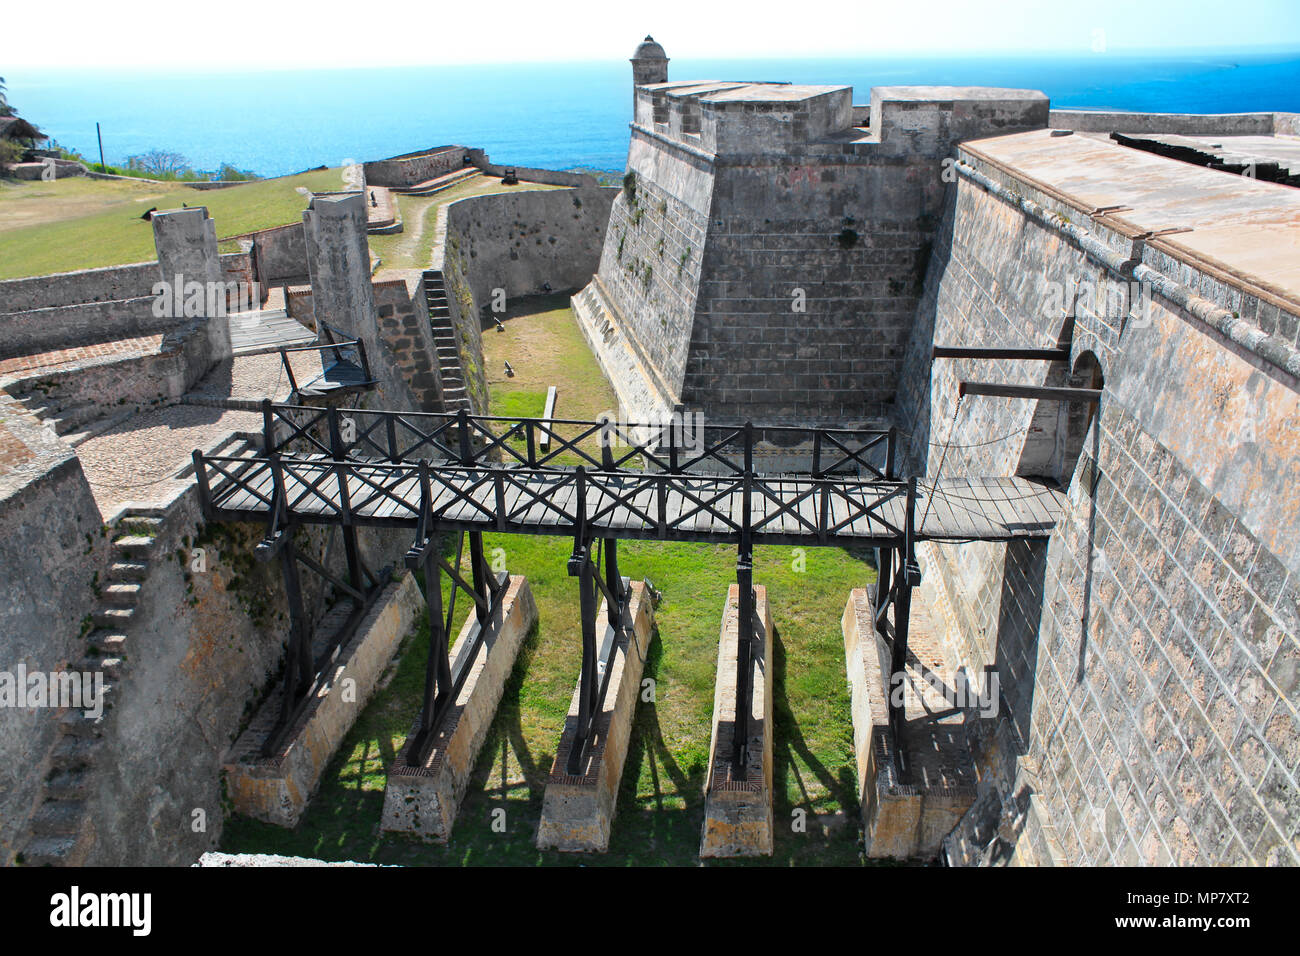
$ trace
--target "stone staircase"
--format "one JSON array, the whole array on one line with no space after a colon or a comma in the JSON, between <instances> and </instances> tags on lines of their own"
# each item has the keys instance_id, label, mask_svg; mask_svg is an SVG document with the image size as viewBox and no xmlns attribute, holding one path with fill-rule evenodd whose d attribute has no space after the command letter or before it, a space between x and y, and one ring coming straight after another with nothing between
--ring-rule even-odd
<instances>
[{"instance_id":1,"label":"stone staircase","mask_svg":"<svg viewBox=\"0 0 1300 956\"><path fill-rule=\"evenodd\" d=\"M87 437L92 424L113 414L102 402L88 399L73 400L51 396L39 388L21 385L11 389L12 396L37 418L53 427L56 433L67 438L74 445L77 439Z\"/></svg>"},{"instance_id":2,"label":"stone staircase","mask_svg":"<svg viewBox=\"0 0 1300 956\"><path fill-rule=\"evenodd\" d=\"M57 740L51 752L41 802L32 819L30 837L20 856L24 865L53 866L82 866L94 840L86 808L92 794L92 778L103 749L102 738L117 686L121 679L131 624L156 551L158 533L162 520L159 510L131 510L118 521L111 544L110 563L103 581L98 583L99 606L91 617L93 627L85 639L85 655L81 661L70 661L68 667L86 673L103 673L104 704L98 717L91 718L81 709L66 709L57 719Z\"/></svg>"},{"instance_id":3,"label":"stone staircase","mask_svg":"<svg viewBox=\"0 0 1300 956\"><path fill-rule=\"evenodd\" d=\"M429 312L433 339L437 354L443 391L445 411L456 412L463 408L472 412L459 352L458 337L451 318L444 277L440 270L427 270L423 273L427 308Z\"/></svg>"}]
</instances>

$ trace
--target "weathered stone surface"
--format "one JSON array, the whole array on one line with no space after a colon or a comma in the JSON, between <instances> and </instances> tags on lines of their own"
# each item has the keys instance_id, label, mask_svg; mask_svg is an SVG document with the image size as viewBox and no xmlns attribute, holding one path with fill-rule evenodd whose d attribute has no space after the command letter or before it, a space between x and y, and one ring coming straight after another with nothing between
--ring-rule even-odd
<instances>
[{"instance_id":1,"label":"weathered stone surface","mask_svg":"<svg viewBox=\"0 0 1300 956\"><path fill-rule=\"evenodd\" d=\"M923 604L914 598L908 647L927 673L909 666L905 694L903 751L908 765L909 782L900 779L894 759L897 745L889 729L887 652L872 623L872 589L856 589L851 592L842 619L846 659L851 693L855 748L867 855L874 858L934 859L945 836L956 826L976 798L975 773L966 739L966 718L962 713L941 716L951 705L932 689L923 686L925 676L932 673L952 688L954 666L936 658L933 633Z\"/></svg>"},{"instance_id":2,"label":"weathered stone surface","mask_svg":"<svg viewBox=\"0 0 1300 956\"><path fill-rule=\"evenodd\" d=\"M386 588L338 656L338 664L328 684L305 708L276 754L266 759L260 756L269 714L273 720L281 704L279 691L268 698L259 716L236 743L224 766L227 792L234 811L285 827L295 826L319 784L322 774L343 738L361 712L402 639L412 630L424 603L414 575L406 574Z\"/></svg>"},{"instance_id":3,"label":"weathered stone surface","mask_svg":"<svg viewBox=\"0 0 1300 956\"><path fill-rule=\"evenodd\" d=\"M945 466L945 474L1040 474L1066 485L1070 502L1050 543L932 545L920 549L925 593L945 607L944 637L953 659L999 672L1005 711L988 753L976 755L1012 826L1013 862L1054 859L1075 864L1224 864L1300 862L1295 846L1280 837L1296 830L1300 806L1279 796L1282 777L1268 768L1297 766L1300 730L1291 705L1300 650L1296 589L1300 512L1294 475L1300 461L1300 397L1271 344L1296 335L1295 307L1241 276L1210 267L1177 242L1131 240L1132 227L1083 214L1068 190L1121 197L1139 207L1118 216L1165 225L1174 211L1195 227L1185 243L1220 244L1234 235L1255 269L1277 268L1276 284L1290 280L1272 245L1255 245L1253 224L1223 221L1233 208L1269 208L1268 229L1280 229L1278 209L1296 202L1288 190L1094 142L1071 148L1031 132L958 149L962 162L1046 212L1039 218L963 174L953 188L903 369L898 404L917 470L935 474L952 424L959 379L982 379L1034 384L1100 383L1105 391L1096 415L1084 403L1046 416L1032 401L966 400ZM1064 337L1071 349L1070 364L931 360L935 341L1048 347ZM1106 249L1165 277L1133 298L1124 275L1106 263ZM1052 288L1088 288L1089 298L1046 309ZM1221 309L1240 330L1232 343L1206 321ZM1146 177L1114 177L1113 169L1148 169ZM1124 287L1116 302L1091 290ZM1045 443L1059 446L1055 461L1041 452ZM1024 809L1021 791L1037 797ZM1032 167L1031 182L1016 165Z\"/></svg>"},{"instance_id":4,"label":"weathered stone surface","mask_svg":"<svg viewBox=\"0 0 1300 956\"><path fill-rule=\"evenodd\" d=\"M898 384L899 361L909 337L945 186L940 165L958 136L1043 126L1048 100L1032 91L931 88L873 91L873 110L885 112L869 133L854 127L849 87L683 82L651 85L638 90L625 187L614 201L592 302L579 311L585 333L633 420L670 411L679 403L719 420L866 421L885 419Z\"/></svg>"},{"instance_id":5,"label":"weathered stone surface","mask_svg":"<svg viewBox=\"0 0 1300 956\"><path fill-rule=\"evenodd\" d=\"M704 858L770 855L773 851L773 801L772 624L766 587L755 585L755 614L762 626L762 638L756 637L751 669L753 694L749 713L748 764L743 779L734 779L731 764L734 748L733 730L737 703L736 695L739 586L731 585L724 609L719 644L710 755L710 769L705 791L705 813L699 855Z\"/></svg>"},{"instance_id":6,"label":"weathered stone surface","mask_svg":"<svg viewBox=\"0 0 1300 956\"><path fill-rule=\"evenodd\" d=\"M381 824L381 830L407 832L431 842L444 843L449 839L455 818L521 644L537 619L537 608L525 577L512 576L501 606L501 621L487 633L452 709L445 716L428 759L419 767L408 766L407 759L416 732L414 727L388 773ZM452 667L468 647L468 639L477 625L472 615L467 620L451 652Z\"/></svg>"},{"instance_id":7,"label":"weathered stone surface","mask_svg":"<svg viewBox=\"0 0 1300 956\"><path fill-rule=\"evenodd\" d=\"M537 837L538 848L566 851L604 852L608 847L620 781L640 687L642 669L654 626L652 601L643 581L631 582L632 593L628 614L629 624L618 638L618 648L603 709L594 722L593 736L587 750L585 772L580 776L570 776L565 770L577 721L579 687L575 691L546 787ZM607 602L602 602L597 621L606 620Z\"/></svg>"}]
</instances>

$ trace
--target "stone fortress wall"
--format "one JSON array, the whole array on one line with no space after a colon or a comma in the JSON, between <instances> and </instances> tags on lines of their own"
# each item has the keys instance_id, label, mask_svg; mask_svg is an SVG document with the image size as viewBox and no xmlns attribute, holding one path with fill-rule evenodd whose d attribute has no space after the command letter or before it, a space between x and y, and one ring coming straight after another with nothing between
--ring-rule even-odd
<instances>
[{"instance_id":1,"label":"stone fortress wall","mask_svg":"<svg viewBox=\"0 0 1300 956\"><path fill-rule=\"evenodd\" d=\"M576 290L587 284L595 273L606 235L614 189L596 186L588 176L575 188L497 193L454 201L441 209L438 214L432 268L442 273L446 283L449 310L458 335L462 365L472 406L477 413L487 413L487 389L482 357L481 332L485 313L492 309L495 289L502 289L507 305L518 297L543 293L548 288L555 292Z\"/></svg>"},{"instance_id":2,"label":"stone fortress wall","mask_svg":"<svg viewBox=\"0 0 1300 956\"><path fill-rule=\"evenodd\" d=\"M278 566L256 564L251 552L262 530L205 523L192 480L159 474L163 488L140 487L142 500L110 514L101 510L77 450L27 407L85 405L97 415L76 439L119 421L181 409L196 400L214 422L234 417L207 452L237 453L245 442L260 442L260 416L237 412L256 402L190 393L232 357L230 326L225 320L156 318L153 285L162 279L242 281L310 283L304 317L365 341L377 386L346 406L442 411L444 397L421 271L372 276L362 192L314 196L302 222L239 237L241 252L217 255L215 226L202 208L157 215L158 262L0 282L0 323L7 331L2 359L13 355L17 370L0 377L0 400L0 529L12 546L0 550L6 600L0 608L2 666L45 671L95 666L108 677L111 707L97 724L68 723L75 715L44 708L2 711L6 731L0 735L0 860L6 863L185 864L217 844L222 825L221 761L271 686L283 655L287 608ZM470 303L461 324L474 330L461 361L478 369L482 411L487 408L477 327L492 290L502 286L509 297L581 287L595 271L611 196L588 177L553 173L558 185L581 184L579 188L485 196L455 204L450 234L465 260L456 273ZM97 648L110 581L106 570L130 558L146 568L131 609L128 647ZM362 557L371 568L397 567L410 542L401 533L361 531ZM339 576L346 570L337 531L316 528L299 531L297 546ZM324 615L326 593L314 576L305 575L303 597L313 619ZM418 156L400 175L422 176L434 169ZM203 549L204 571L191 570L193 548ZM447 217L444 209L439 247L446 246ZM140 535L128 555L119 542Z\"/></svg>"},{"instance_id":3,"label":"stone fortress wall","mask_svg":"<svg viewBox=\"0 0 1300 956\"><path fill-rule=\"evenodd\" d=\"M906 88L873 90L871 129L855 126L850 88L775 84L662 82L638 87L626 186L615 201L597 280L577 304L592 343L634 418L683 406L721 420L880 422L888 420L944 190L932 167L959 137L1033 127L1046 122L1047 98L1031 91L929 90L922 99ZM878 343L877 349L861 350L863 337Z\"/></svg>"},{"instance_id":4,"label":"stone fortress wall","mask_svg":"<svg viewBox=\"0 0 1300 956\"><path fill-rule=\"evenodd\" d=\"M1017 863L1297 863L1300 726L1296 705L1300 591L1297 295L1268 271L1267 240L1247 247L1225 237L1231 265L1137 214L1078 199L1089 169L1115 166L1135 208L1173 161L1103 142L1115 115L1053 110L1037 91L876 87L868 107L852 105L849 88L740 83L667 83L666 73L641 71L624 186L599 190L577 174L553 174L559 190L472 197L440 210L431 272L441 273L474 411L488 409L479 330L494 288L515 296L577 288L574 312L626 410L634 417L684 407L716 420L897 424L912 472L923 477L1022 474L1066 487L1070 505L1049 542L923 546L921 591L949 656L974 671L996 666L1001 682L1000 716L966 722L986 788L959 831L991 823L1003 858ZM54 787L93 824L73 831L79 858L93 862L187 862L219 836L219 759L267 685L281 653L282 596L276 575L247 561L252 541L202 523L191 484L149 514L159 564L137 609L138 640L101 748L68 743L46 713L13 717L0 744L0 858L12 861ZM84 651L83 622L96 609L96 578L114 546L76 453L1 391L0 441L18 440L0 467L0 528L17 546L0 551L6 657L44 670L69 665ZM366 342L382 381L369 406L437 409L442 388L429 334L428 272L371 281L363 199L355 193L318 197L305 220L234 256L203 260L211 274L311 275L313 312ZM121 308L120 334L135 334L129 309L154 263L0 285L0 305L20 328L42 309L58 329ZM1296 211L1292 189L1199 169L1177 184L1218 198L1189 229L1211 238L1234 209L1251 209L1260 236ZM960 380L1101 387L1100 405L967 397L952 431ZM373 171L409 184L452 163L500 171L479 151L456 147L389 159ZM1069 362L935 361L934 344L1069 348ZM1134 281L1150 289L1116 309L1072 298L1045 310L1047 287ZM1171 119L1180 132L1288 131L1290 116ZM180 382L229 353L230 343L205 330L182 363ZM394 559L409 540L363 538L372 566ZM183 554L196 541L211 547L211 574L190 575ZM317 557L342 560L323 530L300 542ZM207 809L207 832L185 826L194 809ZM803 289L807 311L792 310L793 289ZM1158 117L1125 121L1160 130Z\"/></svg>"},{"instance_id":5,"label":"stone fortress wall","mask_svg":"<svg viewBox=\"0 0 1300 956\"><path fill-rule=\"evenodd\" d=\"M947 637L955 654L977 672L989 664L999 672L1005 714L986 756L1004 816L1025 832L1016 860L1092 864L1226 864L1295 862L1295 776L1300 748L1295 702L1300 621L1300 538L1297 301L1281 299L1247 278L1205 267L1172 242L1134 240L1132 231L1072 202L990 155L997 140L959 146L960 178L953 184L903 373L899 413L917 472L935 476L952 428L959 379L1105 387L1099 414L1073 421L1052 402L967 397L943 475L1043 474L1069 488L1069 507L1051 540L1040 545L963 544L924 549L925 592L947 612ZM1126 283L1151 282L1151 303L1127 298L1118 312L1095 303L1044 314L1048 283ZM932 344L1052 347L1062 340L1071 347L1066 364L932 360ZM1251 198L1287 210L1300 202L1286 187L1248 181L1234 184ZM1034 445L1044 434L1065 451L1064 461L1047 462ZM1155 160L1132 157L1134 179ZM1197 171L1209 188L1226 174Z\"/></svg>"},{"instance_id":6,"label":"stone fortress wall","mask_svg":"<svg viewBox=\"0 0 1300 956\"><path fill-rule=\"evenodd\" d=\"M1300 714L1296 705L1300 656L1300 505L1299 298L1274 250L1295 246L1296 191L1140 153L1106 141L1112 131L1251 136L1294 133L1294 115L1168 116L1055 110L1035 91L938 88L873 88L870 108L852 106L846 88L677 82L633 59L637 83L627 179L614 204L597 277L573 302L584 332L631 416L684 408L715 420L878 421L901 429L911 472L922 477L1027 475L1068 489L1069 507L1049 542L923 546L923 593L950 659L974 672L995 666L1002 684L998 719L967 718L971 748L987 786L959 831L996 834L975 858L962 858L955 832L947 844L951 862L1212 864L1299 863ZM953 429L960 380L1104 389L1098 411L1088 404L968 396ZM933 360L934 345L1069 348L1070 362ZM1046 310L1052 288L1123 289L1120 306L1067 296ZM808 292L807 313L790 315L793 287ZM1071 194L1117 194L1111 206ZM853 245L835 242L844 229L857 233Z\"/></svg>"}]
</instances>

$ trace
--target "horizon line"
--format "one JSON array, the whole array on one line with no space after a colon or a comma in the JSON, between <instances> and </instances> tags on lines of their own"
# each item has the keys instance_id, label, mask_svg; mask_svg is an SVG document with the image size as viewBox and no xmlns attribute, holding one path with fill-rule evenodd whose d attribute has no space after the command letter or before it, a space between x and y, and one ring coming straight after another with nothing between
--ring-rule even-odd
<instances>
[{"instance_id":1,"label":"horizon line","mask_svg":"<svg viewBox=\"0 0 1300 956\"><path fill-rule=\"evenodd\" d=\"M1181 47L1116 47L1099 52L1077 47L1022 49L906 49L876 50L859 53L841 52L813 53L801 55L731 55L670 57L670 62L806 62L814 60L839 61L849 60L878 61L903 58L930 60L958 57L975 59L990 58L1035 59L1062 55L1081 60L1142 56L1166 59L1200 56L1263 55L1300 55L1300 44L1257 43L1245 45ZM246 65L135 65L129 66L88 64L77 67L11 64L6 67L6 76L11 80L24 72L56 72L74 74L93 71L98 74L179 73L269 73L362 70L399 70L417 68L446 68L497 66L517 66L610 65L627 62L627 57L604 57L600 58L479 60L399 63L295 64L250 66Z\"/></svg>"}]
</instances>

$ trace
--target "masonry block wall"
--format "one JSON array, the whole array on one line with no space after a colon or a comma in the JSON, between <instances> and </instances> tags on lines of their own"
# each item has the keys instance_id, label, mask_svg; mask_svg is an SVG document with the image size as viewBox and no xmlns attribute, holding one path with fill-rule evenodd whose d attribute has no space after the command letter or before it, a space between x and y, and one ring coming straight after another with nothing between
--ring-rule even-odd
<instances>
[{"instance_id":1,"label":"masonry block wall","mask_svg":"<svg viewBox=\"0 0 1300 956\"><path fill-rule=\"evenodd\" d=\"M1048 545L954 545L922 549L926 586L944 609L954 652L974 668L999 667L1005 712L1001 740L1018 759L996 775L1005 805L1033 796L1034 818L1024 824L1071 864L1267 864L1299 862L1300 684L1300 482L1300 390L1276 331L1296 339L1296 306L1207 274L1165 248L1134 243L969 148L958 151L965 171L952 189L906 359L898 405L915 466L933 477L950 433L959 380L1103 382L1104 395L1085 432L1072 438L1078 462L1063 477L1070 504ZM930 360L932 343L1046 347L1062 338L1066 318L1043 310L1046 282L1118 280L1111 264L1127 259L1161 270L1200 298L1180 300L1174 284L1155 294L1149 314L1133 308L1075 308L1069 369L1051 364ZM965 400L944 475L1042 474L1042 461L1025 436L1045 420L1032 401L980 397ZM1270 345L1253 351L1227 339L1210 322L1217 307L1271 332Z\"/></svg>"},{"instance_id":2,"label":"masonry block wall","mask_svg":"<svg viewBox=\"0 0 1300 956\"><path fill-rule=\"evenodd\" d=\"M194 485L167 507L130 631L127 655L93 766L87 812L95 837L86 865L188 865L219 843L223 822L221 760L278 679L289 625L283 581L278 565L257 563L251 552L264 531L250 524L204 523ZM373 569L399 565L410 536L394 530L362 529L358 539L364 562ZM320 527L297 529L294 545L341 577L346 575L346 561L336 533ZM302 575L304 607L315 621L328 610L320 577L310 573ZM201 573L191 569L191 548L203 548L207 565ZM207 829L194 828L194 810L203 811Z\"/></svg>"},{"instance_id":3,"label":"masonry block wall","mask_svg":"<svg viewBox=\"0 0 1300 956\"><path fill-rule=\"evenodd\" d=\"M966 130L1031 129L1046 122L1047 99L1034 91L928 90L928 101L912 90L893 95L928 110L916 124L928 133L923 142L899 135L901 107L870 132L854 127L850 88L741 83L664 83L638 88L625 188L615 200L596 284L587 334L611 380L645 382L619 396L635 415L667 411L679 403L718 419L814 422L879 422L888 420L944 195L942 159Z\"/></svg>"},{"instance_id":4,"label":"masonry block wall","mask_svg":"<svg viewBox=\"0 0 1300 956\"><path fill-rule=\"evenodd\" d=\"M0 281L0 313L19 312L85 303L149 296L159 277L157 261L134 264Z\"/></svg>"},{"instance_id":5,"label":"masonry block wall","mask_svg":"<svg viewBox=\"0 0 1300 956\"><path fill-rule=\"evenodd\" d=\"M384 160L364 163L365 182L371 185L390 187L415 185L463 168L466 148L457 146L443 146L430 150L419 151Z\"/></svg>"},{"instance_id":6,"label":"masonry block wall","mask_svg":"<svg viewBox=\"0 0 1300 956\"><path fill-rule=\"evenodd\" d=\"M108 540L82 467L73 450L4 392L0 391L0 564L0 661L12 676L21 664L30 675L75 666L84 652L83 620L94 611L93 576L107 554ZM47 754L59 737L49 708L0 707L0 865L8 865L22 848L31 816L39 804Z\"/></svg>"},{"instance_id":7,"label":"masonry block wall","mask_svg":"<svg viewBox=\"0 0 1300 956\"><path fill-rule=\"evenodd\" d=\"M447 243L452 244L465 263L472 296L478 308L490 307L494 288L503 290L508 300L521 296L542 293L547 285L555 292L574 290L586 285L597 266L615 189L594 187L589 188L536 190L500 193L461 200L447 205Z\"/></svg>"},{"instance_id":8,"label":"masonry block wall","mask_svg":"<svg viewBox=\"0 0 1300 956\"><path fill-rule=\"evenodd\" d=\"M464 199L449 204L439 211L433 267L443 273L453 325L456 329L468 396L476 412L485 414L489 405L482 356L481 331L484 313L492 307L495 289L503 290L507 305L517 297L542 293L546 284L555 292L577 289L589 282L599 263L615 189L592 186L502 193Z\"/></svg>"},{"instance_id":9,"label":"masonry block wall","mask_svg":"<svg viewBox=\"0 0 1300 956\"><path fill-rule=\"evenodd\" d=\"M397 377L407 385L416 411L441 411L444 407L440 372L432 337L422 275L414 272L373 283L380 337L394 360ZM381 394L372 406L387 408L388 395Z\"/></svg>"}]
</instances>

